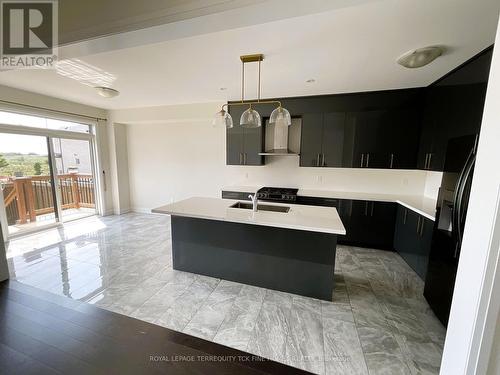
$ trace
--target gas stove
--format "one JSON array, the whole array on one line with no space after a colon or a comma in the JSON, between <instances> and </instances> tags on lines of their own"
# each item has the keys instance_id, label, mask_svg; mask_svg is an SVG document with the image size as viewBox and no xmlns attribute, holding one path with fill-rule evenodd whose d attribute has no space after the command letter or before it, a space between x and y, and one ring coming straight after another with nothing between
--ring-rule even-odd
<instances>
[{"instance_id":1,"label":"gas stove","mask_svg":"<svg viewBox=\"0 0 500 375\"><path fill-rule=\"evenodd\" d=\"M285 203L293 203L296 201L298 189L292 188L267 187L263 187L257 191L257 198L260 200Z\"/></svg>"}]
</instances>

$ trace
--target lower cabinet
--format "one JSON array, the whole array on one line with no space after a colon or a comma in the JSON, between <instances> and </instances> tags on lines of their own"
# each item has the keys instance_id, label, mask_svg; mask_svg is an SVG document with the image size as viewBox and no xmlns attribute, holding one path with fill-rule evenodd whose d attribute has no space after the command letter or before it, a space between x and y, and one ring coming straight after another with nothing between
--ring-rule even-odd
<instances>
[{"instance_id":1,"label":"lower cabinet","mask_svg":"<svg viewBox=\"0 0 500 375\"><path fill-rule=\"evenodd\" d=\"M400 205L397 210L397 215L394 236L394 248L414 271L423 279L425 278L431 244L434 222L422 216L415 212Z\"/></svg>"},{"instance_id":2,"label":"lower cabinet","mask_svg":"<svg viewBox=\"0 0 500 375\"><path fill-rule=\"evenodd\" d=\"M360 200L340 200L339 207L339 214L347 232L346 236L339 236L339 243L357 245L389 250L393 250L394 227L397 207L396 203L386 202L379 202Z\"/></svg>"}]
</instances>

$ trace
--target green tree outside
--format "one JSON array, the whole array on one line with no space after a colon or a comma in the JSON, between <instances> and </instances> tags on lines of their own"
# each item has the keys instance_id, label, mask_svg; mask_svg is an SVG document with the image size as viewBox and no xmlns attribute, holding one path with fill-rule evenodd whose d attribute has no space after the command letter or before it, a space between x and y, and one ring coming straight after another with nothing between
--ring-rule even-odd
<instances>
[{"instance_id":1,"label":"green tree outside","mask_svg":"<svg viewBox=\"0 0 500 375\"><path fill-rule=\"evenodd\" d=\"M37 175L41 175L42 171L42 167L40 163L39 162L35 162L33 166L35 173L33 174Z\"/></svg>"},{"instance_id":2,"label":"green tree outside","mask_svg":"<svg viewBox=\"0 0 500 375\"><path fill-rule=\"evenodd\" d=\"M3 155L0 155L0 168L3 168L8 166L9 164Z\"/></svg>"}]
</instances>

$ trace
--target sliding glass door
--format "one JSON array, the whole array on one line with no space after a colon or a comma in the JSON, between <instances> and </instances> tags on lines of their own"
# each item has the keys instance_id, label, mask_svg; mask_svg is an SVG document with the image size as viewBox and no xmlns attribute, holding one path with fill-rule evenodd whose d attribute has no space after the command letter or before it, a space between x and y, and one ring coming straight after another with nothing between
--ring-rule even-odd
<instances>
[{"instance_id":1,"label":"sliding glass door","mask_svg":"<svg viewBox=\"0 0 500 375\"><path fill-rule=\"evenodd\" d=\"M49 138L44 136L6 133L0 133L0 189L2 193L2 204L0 205L2 222L8 229L8 236L21 234L55 224L60 220L56 194L54 173L50 151Z\"/></svg>"},{"instance_id":2,"label":"sliding glass door","mask_svg":"<svg viewBox=\"0 0 500 375\"><path fill-rule=\"evenodd\" d=\"M57 177L57 188L60 195L61 217L63 221L72 220L96 214L95 185L94 170L92 160L91 145L89 140L61 138L51 138L54 160L54 165Z\"/></svg>"},{"instance_id":3,"label":"sliding glass door","mask_svg":"<svg viewBox=\"0 0 500 375\"><path fill-rule=\"evenodd\" d=\"M6 240L11 237L46 228L63 222L96 214L98 210L98 185L96 179L94 146L95 138L94 125L0 111L0 220L2 224L3 236Z\"/></svg>"}]
</instances>

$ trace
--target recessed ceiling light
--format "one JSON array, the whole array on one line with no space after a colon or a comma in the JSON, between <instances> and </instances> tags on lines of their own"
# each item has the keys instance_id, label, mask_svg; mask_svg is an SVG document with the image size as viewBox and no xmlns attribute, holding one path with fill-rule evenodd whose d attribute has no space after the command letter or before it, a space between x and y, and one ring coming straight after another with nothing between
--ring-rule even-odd
<instances>
[{"instance_id":1,"label":"recessed ceiling light","mask_svg":"<svg viewBox=\"0 0 500 375\"><path fill-rule=\"evenodd\" d=\"M95 87L95 88L100 96L107 98L111 98L115 97L119 95L119 91L116 90L108 87Z\"/></svg>"},{"instance_id":2,"label":"recessed ceiling light","mask_svg":"<svg viewBox=\"0 0 500 375\"><path fill-rule=\"evenodd\" d=\"M228 89L226 87L222 87L221 86L220 91L224 91Z\"/></svg>"},{"instance_id":3,"label":"recessed ceiling light","mask_svg":"<svg viewBox=\"0 0 500 375\"><path fill-rule=\"evenodd\" d=\"M407 68L417 68L422 67L430 63L440 56L441 56L444 51L442 47L433 46L431 47L427 47L421 48L414 50L409 51L404 54L397 59L397 63Z\"/></svg>"},{"instance_id":4,"label":"recessed ceiling light","mask_svg":"<svg viewBox=\"0 0 500 375\"><path fill-rule=\"evenodd\" d=\"M314 83L315 81L315 79L309 79L305 82L308 83Z\"/></svg>"}]
</instances>

